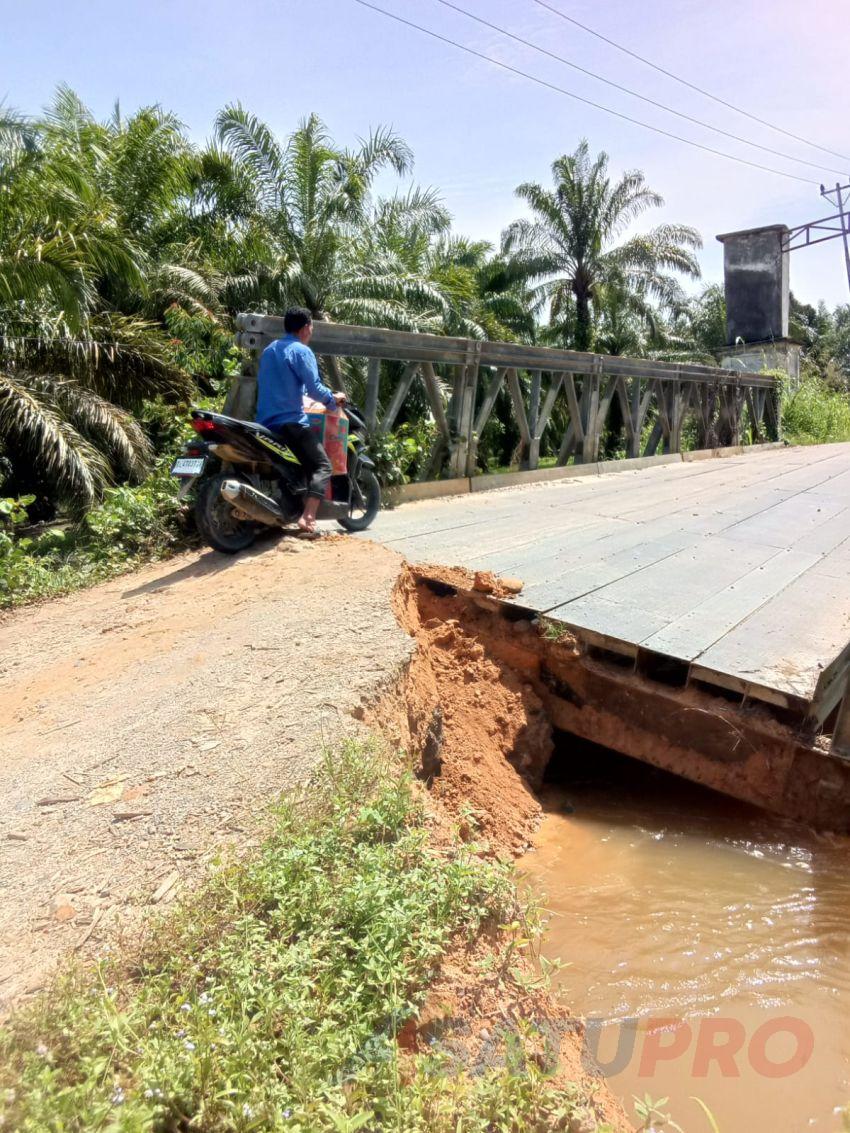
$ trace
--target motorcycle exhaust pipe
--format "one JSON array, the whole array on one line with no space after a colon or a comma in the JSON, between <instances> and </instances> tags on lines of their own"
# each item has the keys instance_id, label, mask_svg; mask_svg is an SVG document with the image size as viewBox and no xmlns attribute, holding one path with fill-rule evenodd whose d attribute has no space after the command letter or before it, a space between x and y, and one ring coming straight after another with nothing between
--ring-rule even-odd
<instances>
[{"instance_id":1,"label":"motorcycle exhaust pipe","mask_svg":"<svg viewBox=\"0 0 850 1133\"><path fill-rule=\"evenodd\" d=\"M272 526L285 526L285 518L282 512L274 500L250 486L238 480L225 480L221 486L220 491L221 497L255 521Z\"/></svg>"}]
</instances>

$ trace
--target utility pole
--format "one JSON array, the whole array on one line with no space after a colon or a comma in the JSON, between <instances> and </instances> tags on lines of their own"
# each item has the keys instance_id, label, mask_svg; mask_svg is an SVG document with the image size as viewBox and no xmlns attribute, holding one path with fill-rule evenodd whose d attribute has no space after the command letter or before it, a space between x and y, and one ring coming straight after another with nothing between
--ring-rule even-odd
<instances>
[{"instance_id":1,"label":"utility pole","mask_svg":"<svg viewBox=\"0 0 850 1133\"><path fill-rule=\"evenodd\" d=\"M798 248L812 246L841 236L843 240L848 285L850 289L850 210L850 183L843 185L837 182L833 189L826 189L824 185L820 186L820 195L838 209L837 213L802 225L788 231L783 240L783 249L790 251Z\"/></svg>"},{"instance_id":2,"label":"utility pole","mask_svg":"<svg viewBox=\"0 0 850 1133\"><path fill-rule=\"evenodd\" d=\"M837 206L843 240L846 268L848 280L848 287L850 287L850 232L848 228L848 217L844 205L844 192L850 190L850 185L843 185L836 183L834 190L827 190L821 185L821 196ZM833 193L836 198L833 203Z\"/></svg>"}]
</instances>

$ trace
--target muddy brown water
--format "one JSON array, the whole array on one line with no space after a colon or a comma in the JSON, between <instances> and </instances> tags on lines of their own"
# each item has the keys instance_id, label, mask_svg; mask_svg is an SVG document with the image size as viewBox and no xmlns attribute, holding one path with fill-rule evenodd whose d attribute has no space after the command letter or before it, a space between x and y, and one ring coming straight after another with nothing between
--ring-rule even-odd
<instances>
[{"instance_id":1,"label":"muddy brown water","mask_svg":"<svg viewBox=\"0 0 850 1133\"><path fill-rule=\"evenodd\" d=\"M632 1116L634 1095L670 1098L666 1108L688 1133L712 1129L696 1098L708 1105L722 1133L795 1133L843 1129L840 1110L850 1099L850 838L820 835L590 745L576 754L577 740L563 737L552 766L555 779L542 792L545 815L533 851L520 864L533 891L543 895L551 918L541 954L566 965L554 975L555 983L589 1020L585 1044ZM563 772L566 754L582 766L581 779Z\"/></svg>"}]
</instances>

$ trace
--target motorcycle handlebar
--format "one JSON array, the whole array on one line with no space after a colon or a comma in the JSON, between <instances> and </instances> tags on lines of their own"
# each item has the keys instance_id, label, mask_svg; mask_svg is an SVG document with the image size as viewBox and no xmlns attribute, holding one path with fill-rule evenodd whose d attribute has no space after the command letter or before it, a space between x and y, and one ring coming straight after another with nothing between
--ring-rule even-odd
<instances>
[{"instance_id":1,"label":"motorcycle handlebar","mask_svg":"<svg viewBox=\"0 0 850 1133\"><path fill-rule=\"evenodd\" d=\"M355 425L361 428L366 428L361 411L349 402L346 403L343 408L348 417L353 421Z\"/></svg>"}]
</instances>

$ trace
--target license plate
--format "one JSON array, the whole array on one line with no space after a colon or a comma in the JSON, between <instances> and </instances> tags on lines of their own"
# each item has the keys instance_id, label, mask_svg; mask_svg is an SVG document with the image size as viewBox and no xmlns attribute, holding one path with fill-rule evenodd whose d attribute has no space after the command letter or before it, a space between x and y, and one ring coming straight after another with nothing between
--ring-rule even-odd
<instances>
[{"instance_id":1,"label":"license plate","mask_svg":"<svg viewBox=\"0 0 850 1133\"><path fill-rule=\"evenodd\" d=\"M179 477L192 477L200 475L203 471L205 463L205 457L198 458L180 458L176 459L172 466L170 471L172 476Z\"/></svg>"}]
</instances>

